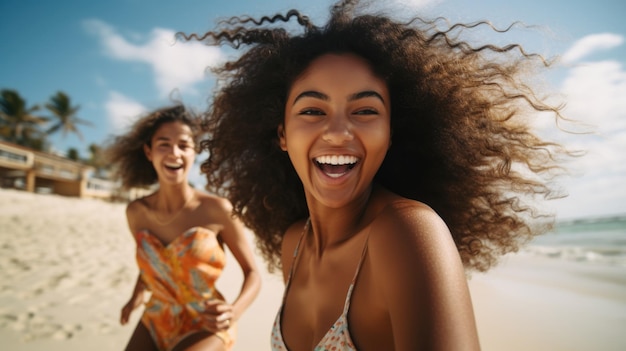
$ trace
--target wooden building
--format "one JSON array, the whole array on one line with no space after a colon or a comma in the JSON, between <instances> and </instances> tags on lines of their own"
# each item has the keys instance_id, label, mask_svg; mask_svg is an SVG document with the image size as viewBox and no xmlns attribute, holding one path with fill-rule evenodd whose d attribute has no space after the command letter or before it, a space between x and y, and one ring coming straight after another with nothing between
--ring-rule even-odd
<instances>
[{"instance_id":1,"label":"wooden building","mask_svg":"<svg viewBox=\"0 0 626 351\"><path fill-rule=\"evenodd\" d=\"M97 178L93 167L56 155L39 151L4 141L0 141L0 186L7 188L17 188L32 192L53 193L66 196L87 197L110 199L118 192L119 185L110 180Z\"/></svg>"}]
</instances>

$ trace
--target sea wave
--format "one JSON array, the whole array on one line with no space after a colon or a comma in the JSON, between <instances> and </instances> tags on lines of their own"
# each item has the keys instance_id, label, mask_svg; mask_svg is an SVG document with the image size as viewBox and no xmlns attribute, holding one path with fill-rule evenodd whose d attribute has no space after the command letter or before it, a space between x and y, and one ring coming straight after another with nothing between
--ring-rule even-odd
<instances>
[{"instance_id":1,"label":"sea wave","mask_svg":"<svg viewBox=\"0 0 626 351\"><path fill-rule=\"evenodd\" d=\"M622 266L626 267L626 247L612 246L597 246L593 247L585 246L552 246L530 245L522 249L526 254L564 260L602 264L614 266Z\"/></svg>"},{"instance_id":2,"label":"sea wave","mask_svg":"<svg viewBox=\"0 0 626 351\"><path fill-rule=\"evenodd\" d=\"M537 237L521 250L527 254L558 259L626 267L626 216L610 216L612 217L581 219L557 223L553 231Z\"/></svg>"}]
</instances>

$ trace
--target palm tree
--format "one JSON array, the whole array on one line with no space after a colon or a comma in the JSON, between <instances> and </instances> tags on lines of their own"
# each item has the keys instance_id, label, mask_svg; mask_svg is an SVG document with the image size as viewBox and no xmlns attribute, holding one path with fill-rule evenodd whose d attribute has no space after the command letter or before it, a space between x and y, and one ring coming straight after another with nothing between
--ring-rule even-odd
<instances>
[{"instance_id":1,"label":"palm tree","mask_svg":"<svg viewBox=\"0 0 626 351\"><path fill-rule=\"evenodd\" d=\"M75 148L69 148L67 152L67 153L66 157L74 161L78 161L80 160L79 151Z\"/></svg>"},{"instance_id":2,"label":"palm tree","mask_svg":"<svg viewBox=\"0 0 626 351\"><path fill-rule=\"evenodd\" d=\"M0 93L0 135L9 142L13 142L21 145L28 146L45 145L45 139L38 127L47 122L47 118L34 115L33 113L39 109L38 105L28 107L25 101L16 90L4 89Z\"/></svg>"},{"instance_id":3,"label":"palm tree","mask_svg":"<svg viewBox=\"0 0 626 351\"><path fill-rule=\"evenodd\" d=\"M106 166L106 162L104 161L103 150L100 146L94 143L93 143L89 145L88 149L90 153L90 158L88 161L88 163L96 168L103 168Z\"/></svg>"},{"instance_id":4,"label":"palm tree","mask_svg":"<svg viewBox=\"0 0 626 351\"><path fill-rule=\"evenodd\" d=\"M102 147L94 143L91 143L88 148L90 155L90 157L87 163L95 168L95 172L94 177L98 178L107 179L111 179L111 166L106 162L105 151Z\"/></svg>"},{"instance_id":5,"label":"palm tree","mask_svg":"<svg viewBox=\"0 0 626 351\"><path fill-rule=\"evenodd\" d=\"M88 125L92 125L89 121L81 119L75 115L81 106L72 106L69 96L60 91L55 95L50 98L50 102L45 105L46 109L52 113L52 117L55 121L53 125L46 131L47 135L53 133L61 129L64 138L68 132L75 133L80 138L81 142L83 139L82 135L78 129L78 124Z\"/></svg>"}]
</instances>

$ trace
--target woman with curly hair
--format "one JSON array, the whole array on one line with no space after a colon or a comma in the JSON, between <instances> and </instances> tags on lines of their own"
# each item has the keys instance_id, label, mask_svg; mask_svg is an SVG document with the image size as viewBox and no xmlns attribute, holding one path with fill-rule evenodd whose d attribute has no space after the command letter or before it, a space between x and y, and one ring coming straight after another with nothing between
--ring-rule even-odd
<instances>
[{"instance_id":1,"label":"woman with curly hair","mask_svg":"<svg viewBox=\"0 0 626 351\"><path fill-rule=\"evenodd\" d=\"M286 285L283 302L274 324L271 341L273 350L477 350L479 343L465 270L486 271L504 253L516 251L521 244L546 230L551 216L535 208L534 199L554 196L550 178L559 170L558 157L565 150L540 138L531 130L530 115L548 111L560 118L559 107L549 105L532 90L526 72L549 65L538 55L526 54L519 45L474 47L461 35L474 27L494 28L487 22L454 25L417 18L404 22L383 14L368 14L358 1L344 0L333 6L327 23L318 27L298 11L263 18L235 17L221 23L217 29L201 35L178 33L183 40L199 40L211 45L227 44L245 52L216 70L220 80L205 121L209 135L201 144L210 156L201 166L208 179L208 188L230 199L236 212L253 231L270 269L281 266ZM302 33L293 31L292 18L302 27Z\"/></svg>"},{"instance_id":2,"label":"woman with curly hair","mask_svg":"<svg viewBox=\"0 0 626 351\"><path fill-rule=\"evenodd\" d=\"M129 226L137 245L137 261L140 271L132 296L121 311L121 323L126 324L132 311L143 303L145 291L151 293L140 321L127 346L126 350L230 350L234 342L235 323L257 295L260 288L260 276L254 260L252 251L243 232L243 224L232 215L232 206L228 200L196 190L186 181L196 155L196 142L201 132L198 118L179 105L157 110L138 120L128 132L115 138L107 151L112 164L116 166L123 185L128 188L149 186L158 183L158 189L151 194L130 202L126 212ZM239 296L230 305L214 285L222 273L225 263L224 244L228 246L242 269L244 278Z\"/></svg>"}]
</instances>

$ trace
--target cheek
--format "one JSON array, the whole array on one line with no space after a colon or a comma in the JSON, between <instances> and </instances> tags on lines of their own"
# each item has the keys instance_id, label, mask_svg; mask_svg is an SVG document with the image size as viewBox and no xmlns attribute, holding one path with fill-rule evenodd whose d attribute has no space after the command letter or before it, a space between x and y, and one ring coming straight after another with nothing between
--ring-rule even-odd
<instances>
[{"instance_id":1,"label":"cheek","mask_svg":"<svg viewBox=\"0 0 626 351\"><path fill-rule=\"evenodd\" d=\"M296 123L292 123L284 129L282 131L279 135L280 146L283 151L294 152L300 152L308 146L315 137L315 132L311 130L309 126Z\"/></svg>"},{"instance_id":2,"label":"cheek","mask_svg":"<svg viewBox=\"0 0 626 351\"><path fill-rule=\"evenodd\" d=\"M391 143L391 132L389 124L381 124L373 127L368 130L368 134L366 138L373 144L374 144L378 147L387 149Z\"/></svg>"},{"instance_id":3,"label":"cheek","mask_svg":"<svg viewBox=\"0 0 626 351\"><path fill-rule=\"evenodd\" d=\"M388 143L383 144L381 143L377 149L375 157L377 160L378 165L380 168L380 166L383 162L386 156L389 149L388 144Z\"/></svg>"},{"instance_id":4,"label":"cheek","mask_svg":"<svg viewBox=\"0 0 626 351\"><path fill-rule=\"evenodd\" d=\"M309 153L309 144L305 135L301 135L290 130L289 132L286 132L284 137L280 141L281 149L286 152L294 169L301 179L306 174L309 164L308 152Z\"/></svg>"},{"instance_id":5,"label":"cheek","mask_svg":"<svg viewBox=\"0 0 626 351\"><path fill-rule=\"evenodd\" d=\"M383 126L377 130L373 131L366 137L367 148L369 149L369 154L375 159L379 167L383 161L391 145L391 137L389 128Z\"/></svg>"}]
</instances>

